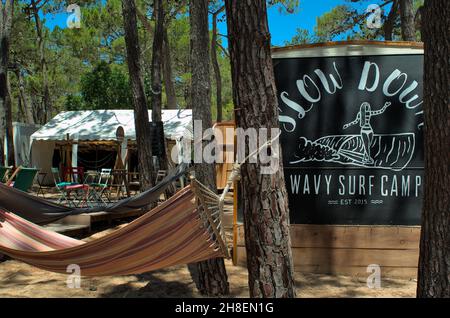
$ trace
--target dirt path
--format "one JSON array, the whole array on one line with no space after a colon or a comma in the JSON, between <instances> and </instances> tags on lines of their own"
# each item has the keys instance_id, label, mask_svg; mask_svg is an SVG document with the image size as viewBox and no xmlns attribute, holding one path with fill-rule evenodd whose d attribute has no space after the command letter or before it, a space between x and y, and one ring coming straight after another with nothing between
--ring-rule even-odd
<instances>
[{"instance_id":1,"label":"dirt path","mask_svg":"<svg viewBox=\"0 0 450 318\"><path fill-rule=\"evenodd\" d=\"M0 297L200 297L191 278L186 266L177 266L145 274L116 277L82 278L80 289L72 289L67 287L67 275L58 274L47 272L14 260L8 260L0 263ZM396 279L383 280L381 289L369 289L364 278L315 274L301 274L297 273L295 278L299 297L415 297L416 281ZM232 297L248 297L247 274L246 268L233 266L230 261L226 261ZM88 240L102 236L115 229L110 229L91 236Z\"/></svg>"}]
</instances>

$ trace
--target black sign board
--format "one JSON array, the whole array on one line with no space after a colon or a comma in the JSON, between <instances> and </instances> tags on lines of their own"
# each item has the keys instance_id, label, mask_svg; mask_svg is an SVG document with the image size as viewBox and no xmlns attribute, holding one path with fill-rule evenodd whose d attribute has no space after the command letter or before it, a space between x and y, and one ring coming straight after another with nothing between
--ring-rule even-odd
<instances>
[{"instance_id":1,"label":"black sign board","mask_svg":"<svg viewBox=\"0 0 450 318\"><path fill-rule=\"evenodd\" d=\"M423 184L423 114L422 110L423 90L423 55L379 55L373 56L320 57L308 58L284 58L274 59L274 66L280 113L281 138L286 184L289 197L291 223L304 224L375 224L416 225L420 224Z\"/></svg>"}]
</instances>

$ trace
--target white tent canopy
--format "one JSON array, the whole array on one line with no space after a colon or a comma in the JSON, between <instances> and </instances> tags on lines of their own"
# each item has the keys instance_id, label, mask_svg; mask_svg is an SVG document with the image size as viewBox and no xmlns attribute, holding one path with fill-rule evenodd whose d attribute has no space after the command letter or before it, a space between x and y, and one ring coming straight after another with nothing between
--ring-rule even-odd
<instances>
[{"instance_id":1,"label":"white tent canopy","mask_svg":"<svg viewBox=\"0 0 450 318\"><path fill-rule=\"evenodd\" d=\"M116 133L118 128L122 126L124 133L124 142L122 145L122 151L126 150L126 142L136 140L134 114L134 110L96 110L94 111L68 111L60 113L32 135L30 139L31 145L31 165L41 169L41 172L46 172L48 175L43 184L51 183L52 179L51 174L52 160L56 143L69 140L76 141L116 141L117 137ZM162 110L162 119L164 127L165 138L176 141L177 147L179 146L181 140L192 140L192 110L186 109L184 110ZM78 143L74 143L72 147L72 165L77 165L78 147ZM151 121L151 111L149 111L149 118ZM122 153L122 159L124 159L124 154Z\"/></svg>"},{"instance_id":2,"label":"white tent canopy","mask_svg":"<svg viewBox=\"0 0 450 318\"><path fill-rule=\"evenodd\" d=\"M118 127L123 127L125 134L125 138L129 140L136 140L134 117L134 110L96 110L94 111L71 111L61 112L31 136L31 141L39 140L56 141L62 141L67 140L68 135L69 139L84 140L95 140L99 141L116 140L116 132ZM192 110L187 109L183 110L162 110L162 120L164 124L164 131L166 139L176 140L183 136L192 136L188 132L192 131ZM151 121L151 109L148 114Z\"/></svg>"}]
</instances>

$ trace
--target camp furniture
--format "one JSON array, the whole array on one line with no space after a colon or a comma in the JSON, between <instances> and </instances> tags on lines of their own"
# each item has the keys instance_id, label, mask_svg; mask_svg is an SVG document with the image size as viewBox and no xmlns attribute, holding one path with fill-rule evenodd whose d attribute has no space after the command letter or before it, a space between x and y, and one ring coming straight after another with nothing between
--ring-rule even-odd
<instances>
[{"instance_id":1,"label":"camp furniture","mask_svg":"<svg viewBox=\"0 0 450 318\"><path fill-rule=\"evenodd\" d=\"M105 212L119 215L120 214L143 213L156 201L169 185L182 176L186 174L189 168L186 164L180 164L176 169L171 169L165 179L151 188L132 197L124 199L114 203L104 204L99 204L98 206L86 208L77 208L73 206L69 207L28 194L0 184L0 207L12 212L34 223L42 225L54 222L69 215L76 215L86 213L90 213Z\"/></svg>"},{"instance_id":2,"label":"camp furniture","mask_svg":"<svg viewBox=\"0 0 450 318\"><path fill-rule=\"evenodd\" d=\"M67 182L77 183L78 184L82 184L84 179L84 168L82 167L65 167L64 170L64 175L63 180Z\"/></svg>"},{"instance_id":3,"label":"camp furniture","mask_svg":"<svg viewBox=\"0 0 450 318\"><path fill-rule=\"evenodd\" d=\"M133 192L138 193L140 190L140 176L138 172L132 171L134 172L128 172L128 182L130 191L135 191Z\"/></svg>"},{"instance_id":4,"label":"camp furniture","mask_svg":"<svg viewBox=\"0 0 450 318\"><path fill-rule=\"evenodd\" d=\"M112 180L111 182L109 191L110 199L113 192L115 192L115 195L118 200L121 194L126 196L129 197L131 196L129 187L128 178L128 171L125 169L116 169L112 170Z\"/></svg>"},{"instance_id":5,"label":"camp furniture","mask_svg":"<svg viewBox=\"0 0 450 318\"><path fill-rule=\"evenodd\" d=\"M163 201L167 200L171 195L171 193L175 193L177 191L177 187L176 183L180 180L175 180L166 190L163 194L164 194L164 199ZM158 170L156 178L156 183L157 183L164 179L167 175L168 171L166 170ZM180 177L181 180L184 177ZM184 186L184 185L180 187L183 188Z\"/></svg>"},{"instance_id":6,"label":"camp furniture","mask_svg":"<svg viewBox=\"0 0 450 318\"><path fill-rule=\"evenodd\" d=\"M161 181L163 179L164 179L167 174L167 171L165 170L158 170L156 177L156 179L155 183L157 183ZM168 197L167 190L163 193L164 195L164 201L167 200ZM160 200L161 202L161 199Z\"/></svg>"},{"instance_id":7,"label":"camp furniture","mask_svg":"<svg viewBox=\"0 0 450 318\"><path fill-rule=\"evenodd\" d=\"M45 181L48 174L47 172L39 172L37 176L36 180L38 184L38 189L37 194L39 197L40 193L43 197L45 197L44 188Z\"/></svg>"},{"instance_id":8,"label":"camp furniture","mask_svg":"<svg viewBox=\"0 0 450 318\"><path fill-rule=\"evenodd\" d=\"M83 184L73 184L75 185L70 185L65 187L64 190L66 192L69 199L70 200L72 192L73 194L74 192L74 199L71 200L75 207L86 207L90 206L89 197L90 192L90 188L89 185Z\"/></svg>"},{"instance_id":9,"label":"camp furniture","mask_svg":"<svg viewBox=\"0 0 450 318\"><path fill-rule=\"evenodd\" d=\"M36 176L40 169L32 168L18 167L6 183L6 185L22 191L25 192L29 191L34 182L34 180Z\"/></svg>"},{"instance_id":10,"label":"camp furniture","mask_svg":"<svg viewBox=\"0 0 450 318\"><path fill-rule=\"evenodd\" d=\"M60 195L57 202L58 204L62 204L64 201L69 206L78 207L83 204L87 205L89 196L89 186L84 184L77 184L79 183L61 181L60 177L60 173L58 168L53 167L51 170L55 185Z\"/></svg>"},{"instance_id":11,"label":"camp furniture","mask_svg":"<svg viewBox=\"0 0 450 318\"><path fill-rule=\"evenodd\" d=\"M63 187L68 185L72 185L74 183L70 182L62 181L60 176L60 172L58 168L52 166L51 171L53 179L54 182L56 187Z\"/></svg>"},{"instance_id":12,"label":"camp furniture","mask_svg":"<svg viewBox=\"0 0 450 318\"><path fill-rule=\"evenodd\" d=\"M97 179L100 173L99 171L95 170L87 170L84 174L84 179L83 183L86 184L94 183Z\"/></svg>"},{"instance_id":13,"label":"camp furniture","mask_svg":"<svg viewBox=\"0 0 450 318\"><path fill-rule=\"evenodd\" d=\"M193 263L212 258L229 257L222 228L221 228L218 208L219 204L217 195L194 179L189 185L165 202L124 227L99 239L87 242L73 239L44 229L12 213L0 210L0 252L14 258L51 272L66 273L69 265L75 264L79 267L81 276L105 276L138 274L180 264Z\"/></svg>"},{"instance_id":14,"label":"camp furniture","mask_svg":"<svg viewBox=\"0 0 450 318\"><path fill-rule=\"evenodd\" d=\"M111 177L111 173L112 169L102 169L97 181L97 182L87 184L90 186L89 199L94 203L101 203L106 204L107 201L110 202L108 191L109 184Z\"/></svg>"},{"instance_id":15,"label":"camp furniture","mask_svg":"<svg viewBox=\"0 0 450 318\"><path fill-rule=\"evenodd\" d=\"M0 182L2 182L6 180L8 174L11 170L11 168L9 167L0 166Z\"/></svg>"},{"instance_id":16,"label":"camp furniture","mask_svg":"<svg viewBox=\"0 0 450 318\"><path fill-rule=\"evenodd\" d=\"M61 181L60 176L60 172L58 168L52 167L51 169L52 175L55 185L55 187L58 191L60 195L58 199L58 204L63 202L66 201L69 206L70 204L65 188L65 187L73 184L70 182L65 182Z\"/></svg>"}]
</instances>

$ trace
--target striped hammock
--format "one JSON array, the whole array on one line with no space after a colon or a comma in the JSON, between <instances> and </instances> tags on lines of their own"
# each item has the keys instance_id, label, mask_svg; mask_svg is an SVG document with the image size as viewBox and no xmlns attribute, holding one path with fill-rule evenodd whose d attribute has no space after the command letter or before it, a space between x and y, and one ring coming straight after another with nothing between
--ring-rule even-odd
<instances>
[{"instance_id":1,"label":"striped hammock","mask_svg":"<svg viewBox=\"0 0 450 318\"><path fill-rule=\"evenodd\" d=\"M220 221L220 212L216 209L218 201L214 200L213 193L194 179L189 186L180 191L167 201L120 229L101 238L88 242L74 239L45 229L9 212L0 210L0 252L16 259L45 270L60 273L67 273L68 266L74 264L79 266L82 276L104 276L137 274L176 265L196 262L212 258L228 256Z\"/></svg>"}]
</instances>

